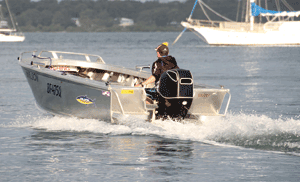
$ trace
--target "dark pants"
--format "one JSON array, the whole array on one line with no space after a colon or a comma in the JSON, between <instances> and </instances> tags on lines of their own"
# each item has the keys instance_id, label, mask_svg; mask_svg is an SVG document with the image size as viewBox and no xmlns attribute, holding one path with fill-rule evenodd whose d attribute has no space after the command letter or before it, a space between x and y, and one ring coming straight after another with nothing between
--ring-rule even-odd
<instances>
[{"instance_id":1,"label":"dark pants","mask_svg":"<svg viewBox=\"0 0 300 182\"><path fill-rule=\"evenodd\" d=\"M153 104L153 101L156 101L158 106L157 110L156 108L157 113L156 114L157 116L162 115L160 116L166 115L166 109L167 109L169 105L167 104L165 99L159 95L158 91L157 93L157 88L155 87L153 88L145 88L145 91L147 96L146 101L147 101L151 104Z\"/></svg>"},{"instance_id":2,"label":"dark pants","mask_svg":"<svg viewBox=\"0 0 300 182\"><path fill-rule=\"evenodd\" d=\"M154 88L145 88L146 96L147 96L146 100L151 104L153 104L154 99L156 101L158 101L158 95L157 90L154 86Z\"/></svg>"}]
</instances>

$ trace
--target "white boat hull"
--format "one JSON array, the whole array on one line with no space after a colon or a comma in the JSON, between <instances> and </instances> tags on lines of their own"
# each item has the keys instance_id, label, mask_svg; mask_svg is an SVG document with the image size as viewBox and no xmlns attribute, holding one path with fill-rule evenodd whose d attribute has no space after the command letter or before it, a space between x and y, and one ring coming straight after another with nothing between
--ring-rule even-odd
<instances>
[{"instance_id":1,"label":"white boat hull","mask_svg":"<svg viewBox=\"0 0 300 182\"><path fill-rule=\"evenodd\" d=\"M23 42L25 40L25 36L21 35L8 35L0 34L0 42Z\"/></svg>"},{"instance_id":2,"label":"white boat hull","mask_svg":"<svg viewBox=\"0 0 300 182\"><path fill-rule=\"evenodd\" d=\"M182 25L187 28L193 29L201 35L208 44L213 45L272 45L296 45L300 44L300 33L299 35L300 27L300 22L288 22L284 23L275 31L271 30L257 31L237 31L233 29L224 29L209 27L193 26L186 22L183 22Z\"/></svg>"}]
</instances>

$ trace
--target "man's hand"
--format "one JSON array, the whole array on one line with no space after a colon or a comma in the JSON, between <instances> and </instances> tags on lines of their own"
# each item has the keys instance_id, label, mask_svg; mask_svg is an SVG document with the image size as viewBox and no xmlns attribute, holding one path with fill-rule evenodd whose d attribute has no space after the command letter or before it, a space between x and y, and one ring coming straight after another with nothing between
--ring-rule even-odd
<instances>
[{"instance_id":1,"label":"man's hand","mask_svg":"<svg viewBox=\"0 0 300 182\"><path fill-rule=\"evenodd\" d=\"M142 85L140 84L136 84L135 87L142 87Z\"/></svg>"}]
</instances>

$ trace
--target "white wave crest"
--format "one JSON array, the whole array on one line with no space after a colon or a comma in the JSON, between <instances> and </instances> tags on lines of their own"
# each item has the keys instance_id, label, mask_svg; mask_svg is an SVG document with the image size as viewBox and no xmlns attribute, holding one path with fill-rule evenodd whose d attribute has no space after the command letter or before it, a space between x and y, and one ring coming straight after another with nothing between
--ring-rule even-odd
<instances>
[{"instance_id":1,"label":"white wave crest","mask_svg":"<svg viewBox=\"0 0 300 182\"><path fill-rule=\"evenodd\" d=\"M117 135L125 134L140 135L156 135L168 138L174 138L184 140L188 140L204 142L222 142L227 143L227 141L249 140L266 136L270 136L275 137L284 134L289 136L293 135L294 137L299 138L299 140L294 143L288 145L296 145L300 142L300 120L284 118L275 119L262 115L252 115L240 113L237 114L229 113L225 119L215 119L202 124L186 123L182 123L170 120L156 120L151 123L146 121L145 118L133 116L123 116L118 119L120 124L113 124L106 122L93 119L82 119L66 117L32 117L28 116L20 118L15 122L10 125L13 127L30 127L38 129L43 129L53 131L74 131L81 132L85 131L99 133ZM279 145L277 143L273 145Z\"/></svg>"}]
</instances>

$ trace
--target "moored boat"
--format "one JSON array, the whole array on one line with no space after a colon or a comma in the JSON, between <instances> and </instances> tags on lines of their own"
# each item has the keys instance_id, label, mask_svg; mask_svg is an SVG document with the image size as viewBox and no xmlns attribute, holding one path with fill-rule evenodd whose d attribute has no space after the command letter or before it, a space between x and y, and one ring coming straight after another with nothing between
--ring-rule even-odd
<instances>
[{"instance_id":1,"label":"moored boat","mask_svg":"<svg viewBox=\"0 0 300 182\"><path fill-rule=\"evenodd\" d=\"M16 24L17 23L15 23L9 8L8 2L9 1L5 0L6 4L10 17L10 18L13 28L11 28L8 26L8 22L6 21L5 21L1 8L1 4L0 7L0 42L23 42L25 39L25 37L23 33L19 31L17 31Z\"/></svg>"},{"instance_id":2,"label":"moored boat","mask_svg":"<svg viewBox=\"0 0 300 182\"><path fill-rule=\"evenodd\" d=\"M11 29L7 30L8 29L0 29L0 42L23 42L25 40L25 36L21 33L18 33Z\"/></svg>"},{"instance_id":3,"label":"moored boat","mask_svg":"<svg viewBox=\"0 0 300 182\"><path fill-rule=\"evenodd\" d=\"M56 51L41 51L37 56L35 52L22 52L19 58L19 63L23 70L35 98L37 105L41 108L52 114L104 120L116 122L115 115L145 115L151 121L157 118L157 110L165 109L165 116L175 120L182 120L189 119L193 122L202 122L205 118L214 117L221 117L226 115L231 97L229 89L215 87L204 85L196 85L193 80L190 71L182 69L169 70L162 75L158 87L153 84L145 85L145 88L133 86L146 80L152 73L142 70L150 66L138 66L134 69L126 68L114 65L106 64L100 56L88 54ZM154 87L157 91L157 99L153 98L153 102L147 104L147 89L153 89ZM227 102L222 107L222 104L226 95L228 95Z\"/></svg>"},{"instance_id":4,"label":"moored boat","mask_svg":"<svg viewBox=\"0 0 300 182\"><path fill-rule=\"evenodd\" d=\"M266 45L270 46L283 45L300 45L300 37L299 33L300 29L300 21L294 19L300 15L300 11L294 11L292 7L284 0L282 0L282 7L284 4L289 11L280 11L280 7L279 0L274 1L279 11L272 10L268 10L268 4L269 2L265 1L265 9L258 5L262 4L260 0L245 0L237 1L238 7L236 21L230 19L222 15L215 11L201 0L196 0L192 11L186 22L181 22L182 26L194 32L205 42L211 45L240 45L244 46L253 45ZM207 18L207 20L199 19L192 19L192 14L198 2L204 14ZM210 11L225 20L222 21L213 21L208 15L207 11ZM240 4L244 5L241 12L243 16L239 19L238 13L241 8ZM178 37L175 42L180 38Z\"/></svg>"}]
</instances>

